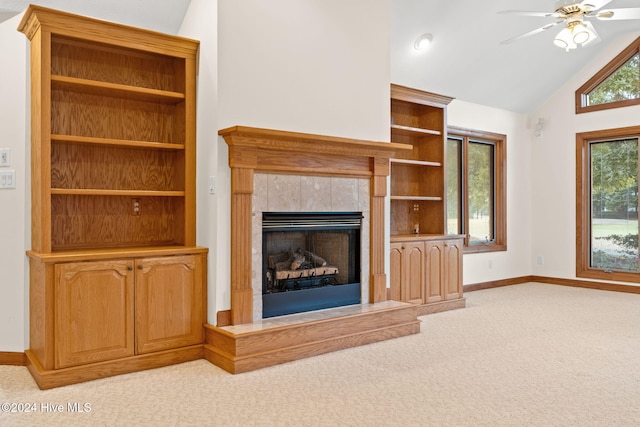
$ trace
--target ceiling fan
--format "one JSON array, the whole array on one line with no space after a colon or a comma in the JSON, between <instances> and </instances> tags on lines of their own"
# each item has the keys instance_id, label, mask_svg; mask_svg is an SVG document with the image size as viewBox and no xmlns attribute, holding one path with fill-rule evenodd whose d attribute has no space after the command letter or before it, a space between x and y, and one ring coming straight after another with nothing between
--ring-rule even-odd
<instances>
[{"instance_id":1,"label":"ceiling fan","mask_svg":"<svg viewBox=\"0 0 640 427\"><path fill-rule=\"evenodd\" d=\"M497 13L508 15L528 16L550 18L557 20L536 29L503 41L499 44L507 44L545 31L561 24L565 25L553 41L555 45L568 51L579 46L586 46L598 40L598 35L593 25L589 20L595 18L603 21L640 19L640 8L602 9L613 0L584 0L580 1L570 0L561 0L556 2L556 9L552 12L542 12L511 10L502 11Z\"/></svg>"}]
</instances>

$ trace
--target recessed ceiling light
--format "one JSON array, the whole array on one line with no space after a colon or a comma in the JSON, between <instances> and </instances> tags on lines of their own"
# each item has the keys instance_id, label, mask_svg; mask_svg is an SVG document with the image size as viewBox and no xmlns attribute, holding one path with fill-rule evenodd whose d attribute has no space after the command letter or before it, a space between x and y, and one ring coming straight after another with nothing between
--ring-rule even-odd
<instances>
[{"instance_id":1,"label":"recessed ceiling light","mask_svg":"<svg viewBox=\"0 0 640 427\"><path fill-rule=\"evenodd\" d=\"M414 44L414 48L417 50L424 50L428 48L431 45L433 38L432 34L424 34L419 37L416 40Z\"/></svg>"}]
</instances>

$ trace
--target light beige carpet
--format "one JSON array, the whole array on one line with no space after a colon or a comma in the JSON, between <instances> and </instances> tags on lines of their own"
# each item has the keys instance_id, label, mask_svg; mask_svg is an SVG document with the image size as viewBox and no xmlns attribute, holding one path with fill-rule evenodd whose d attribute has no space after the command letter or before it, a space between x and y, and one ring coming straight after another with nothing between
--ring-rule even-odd
<instances>
[{"instance_id":1,"label":"light beige carpet","mask_svg":"<svg viewBox=\"0 0 640 427\"><path fill-rule=\"evenodd\" d=\"M101 425L106 426L180 426L184 425L239 426L612 426L640 426L640 295L617 293L533 283L467 293L468 308L421 317L421 334L323 355L236 376L227 373L203 360L40 392L24 367L0 367L0 402L33 403L38 408L36 413L0 413L1 426ZM74 402L90 404L90 413L68 413L67 405ZM64 413L43 412L47 406L63 405Z\"/></svg>"}]
</instances>

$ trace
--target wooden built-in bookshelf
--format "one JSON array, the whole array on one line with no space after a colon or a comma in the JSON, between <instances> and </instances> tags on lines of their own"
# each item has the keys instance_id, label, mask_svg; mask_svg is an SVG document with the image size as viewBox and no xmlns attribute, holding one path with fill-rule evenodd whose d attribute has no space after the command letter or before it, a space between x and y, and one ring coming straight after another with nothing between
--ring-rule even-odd
<instances>
[{"instance_id":1,"label":"wooden built-in bookshelf","mask_svg":"<svg viewBox=\"0 0 640 427\"><path fill-rule=\"evenodd\" d=\"M419 305L421 314L463 307L465 303L462 293L462 259L463 245L462 236L447 236L446 221L446 195L445 150L447 135L447 107L452 98L397 85L391 85L391 118L390 133L392 142L406 144L412 147L411 151L399 152L396 158L390 160L391 189L390 199L391 209L390 294L392 299L409 302Z\"/></svg>"},{"instance_id":2,"label":"wooden built-in bookshelf","mask_svg":"<svg viewBox=\"0 0 640 427\"><path fill-rule=\"evenodd\" d=\"M31 40L31 153L32 247L30 251L30 348L26 352L29 368L41 389L202 357L203 325L206 318L206 248L196 247L195 210L195 106L198 41L97 20L37 6L29 6L18 29Z\"/></svg>"}]
</instances>

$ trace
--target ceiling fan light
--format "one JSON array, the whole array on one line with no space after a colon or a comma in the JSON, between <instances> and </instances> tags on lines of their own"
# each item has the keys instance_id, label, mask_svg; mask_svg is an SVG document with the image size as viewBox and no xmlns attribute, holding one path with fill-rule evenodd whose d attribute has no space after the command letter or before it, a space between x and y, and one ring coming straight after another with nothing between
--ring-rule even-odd
<instances>
[{"instance_id":1,"label":"ceiling fan light","mask_svg":"<svg viewBox=\"0 0 640 427\"><path fill-rule=\"evenodd\" d=\"M565 27L557 35L554 40L555 45L568 51L577 47L577 46L573 39L571 30L567 27Z\"/></svg>"},{"instance_id":2,"label":"ceiling fan light","mask_svg":"<svg viewBox=\"0 0 640 427\"><path fill-rule=\"evenodd\" d=\"M581 45L589 41L592 36L590 32L587 27L583 24L577 24L571 28L572 39L575 44Z\"/></svg>"}]
</instances>

